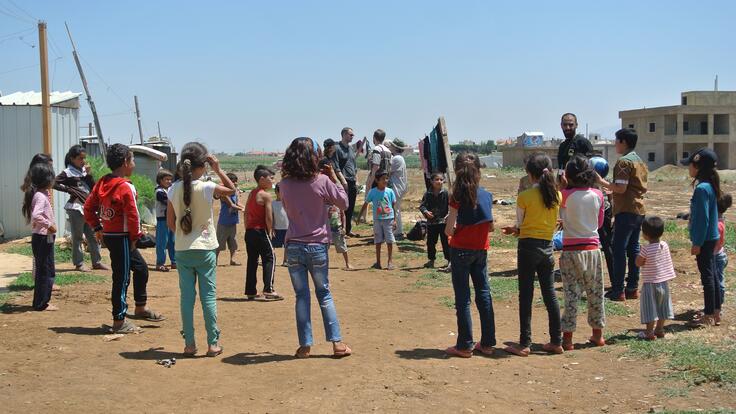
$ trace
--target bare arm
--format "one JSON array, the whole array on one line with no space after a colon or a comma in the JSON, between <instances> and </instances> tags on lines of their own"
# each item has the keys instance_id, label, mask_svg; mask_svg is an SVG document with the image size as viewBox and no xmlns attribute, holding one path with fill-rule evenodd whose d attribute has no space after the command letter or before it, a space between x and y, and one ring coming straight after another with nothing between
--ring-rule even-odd
<instances>
[{"instance_id":1,"label":"bare arm","mask_svg":"<svg viewBox=\"0 0 736 414\"><path fill-rule=\"evenodd\" d=\"M635 263L637 267L641 267L646 264L646 259L640 255L638 255L636 259Z\"/></svg>"},{"instance_id":2,"label":"bare arm","mask_svg":"<svg viewBox=\"0 0 736 414\"><path fill-rule=\"evenodd\" d=\"M272 200L271 193L261 192L263 204L265 208L265 216L267 235L272 236L273 234L273 217Z\"/></svg>"},{"instance_id":3,"label":"bare arm","mask_svg":"<svg viewBox=\"0 0 736 414\"><path fill-rule=\"evenodd\" d=\"M235 185L231 181L220 167L219 161L214 155L210 154L207 157L207 161L218 176L222 184L216 186L214 191L214 195L219 196L229 196L235 193L236 189Z\"/></svg>"},{"instance_id":4,"label":"bare arm","mask_svg":"<svg viewBox=\"0 0 736 414\"><path fill-rule=\"evenodd\" d=\"M445 229L445 233L448 237L452 237L454 235L455 227L457 216L458 210L450 206L448 215L446 221Z\"/></svg>"}]
</instances>

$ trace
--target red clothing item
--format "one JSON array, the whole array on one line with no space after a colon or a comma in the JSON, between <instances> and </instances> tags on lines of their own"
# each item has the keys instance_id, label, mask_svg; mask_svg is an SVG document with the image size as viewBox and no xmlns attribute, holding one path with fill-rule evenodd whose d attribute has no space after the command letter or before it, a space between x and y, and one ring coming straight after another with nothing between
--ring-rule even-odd
<instances>
[{"instance_id":1,"label":"red clothing item","mask_svg":"<svg viewBox=\"0 0 736 414\"><path fill-rule=\"evenodd\" d=\"M128 235L131 240L138 240L142 235L139 219L139 214L136 203L136 189L128 179L108 174L98 181L92 190L84 205L84 216L86 221L95 231L102 230L105 235Z\"/></svg>"},{"instance_id":2,"label":"red clothing item","mask_svg":"<svg viewBox=\"0 0 736 414\"><path fill-rule=\"evenodd\" d=\"M450 247L471 250L488 250L490 246L489 243L489 233L491 222L487 221L476 224L468 225L456 224L454 235L448 238ZM449 205L455 209L459 209L460 205L450 198Z\"/></svg>"},{"instance_id":3,"label":"red clothing item","mask_svg":"<svg viewBox=\"0 0 736 414\"><path fill-rule=\"evenodd\" d=\"M719 237L718 241L717 241L715 246L714 251L717 254L721 252L725 243L725 221L721 218L718 223Z\"/></svg>"},{"instance_id":4,"label":"red clothing item","mask_svg":"<svg viewBox=\"0 0 736 414\"><path fill-rule=\"evenodd\" d=\"M259 188L254 188L249 194L246 204L246 210L245 214L246 218L246 229L255 229L266 230L266 216L265 205L259 205L257 202L257 196L260 191L265 191Z\"/></svg>"}]
</instances>

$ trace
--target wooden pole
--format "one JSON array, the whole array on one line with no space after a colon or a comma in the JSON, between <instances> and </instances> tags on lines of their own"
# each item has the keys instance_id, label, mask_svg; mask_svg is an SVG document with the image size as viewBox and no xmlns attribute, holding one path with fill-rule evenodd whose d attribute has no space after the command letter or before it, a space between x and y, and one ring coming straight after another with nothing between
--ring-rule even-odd
<instances>
[{"instance_id":1,"label":"wooden pole","mask_svg":"<svg viewBox=\"0 0 736 414\"><path fill-rule=\"evenodd\" d=\"M48 66L46 22L39 20L38 25L40 62L41 87L42 103L42 120L43 142L43 152L50 155L52 151L51 138L51 122L50 97L48 71Z\"/></svg>"},{"instance_id":2,"label":"wooden pole","mask_svg":"<svg viewBox=\"0 0 736 414\"><path fill-rule=\"evenodd\" d=\"M143 135L142 130L140 114L138 99L137 95L135 95L134 98L135 107L137 122L139 133L140 144L143 145L144 143Z\"/></svg>"},{"instance_id":3,"label":"wooden pole","mask_svg":"<svg viewBox=\"0 0 736 414\"><path fill-rule=\"evenodd\" d=\"M444 118L442 115L438 120L438 126L439 131L442 136L444 147L443 149L445 153L445 157L447 161L447 169L446 180L450 189L452 187L452 183L454 179L454 160L452 157L449 142L447 129Z\"/></svg>"},{"instance_id":4,"label":"wooden pole","mask_svg":"<svg viewBox=\"0 0 736 414\"><path fill-rule=\"evenodd\" d=\"M95 125L95 129L101 154L103 158L106 156L106 148L101 127L100 126L99 118L96 109L94 102L89 91L87 81L82 68L74 42L67 24L65 23L66 28L73 50L73 55L86 95L89 106L93 115L93 120Z\"/></svg>"}]
</instances>

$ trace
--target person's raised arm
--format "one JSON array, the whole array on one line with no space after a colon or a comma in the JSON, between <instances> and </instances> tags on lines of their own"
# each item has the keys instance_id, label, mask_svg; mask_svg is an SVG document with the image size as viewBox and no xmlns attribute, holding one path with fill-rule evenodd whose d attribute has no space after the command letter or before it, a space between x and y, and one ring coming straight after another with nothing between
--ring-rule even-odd
<instances>
[{"instance_id":1,"label":"person's raised arm","mask_svg":"<svg viewBox=\"0 0 736 414\"><path fill-rule=\"evenodd\" d=\"M225 172L221 169L219 161L214 154L207 154L207 161L212 169L218 176L222 184L219 184L215 187L213 195L220 196L229 196L235 193L236 189L235 185L232 182L227 176Z\"/></svg>"}]
</instances>

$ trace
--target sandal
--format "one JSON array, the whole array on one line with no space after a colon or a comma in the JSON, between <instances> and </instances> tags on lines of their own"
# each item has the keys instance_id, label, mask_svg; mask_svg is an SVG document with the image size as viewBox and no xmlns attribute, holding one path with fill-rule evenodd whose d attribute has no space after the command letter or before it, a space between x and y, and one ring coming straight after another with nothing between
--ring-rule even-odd
<instances>
[{"instance_id":1,"label":"sandal","mask_svg":"<svg viewBox=\"0 0 736 414\"><path fill-rule=\"evenodd\" d=\"M156 270L162 272L169 272L170 270L170 268L168 266L164 265L158 265L160 266L156 266Z\"/></svg>"},{"instance_id":2,"label":"sandal","mask_svg":"<svg viewBox=\"0 0 736 414\"><path fill-rule=\"evenodd\" d=\"M150 309L146 309L143 313L139 314L127 315L128 317L132 319L145 320L153 322L161 322L167 319L161 314L154 311Z\"/></svg>"},{"instance_id":3,"label":"sandal","mask_svg":"<svg viewBox=\"0 0 736 414\"><path fill-rule=\"evenodd\" d=\"M544 351L553 354L562 354L564 353L564 349L561 345L557 345L550 342L543 345L543 347L542 347Z\"/></svg>"},{"instance_id":4,"label":"sandal","mask_svg":"<svg viewBox=\"0 0 736 414\"><path fill-rule=\"evenodd\" d=\"M218 345L219 347L219 349L214 351L209 349L205 355L208 357L215 357L223 353L224 348L222 345Z\"/></svg>"},{"instance_id":5,"label":"sandal","mask_svg":"<svg viewBox=\"0 0 736 414\"><path fill-rule=\"evenodd\" d=\"M264 299L270 301L277 301L284 300L284 297L279 294L275 292L270 292L268 293L264 293Z\"/></svg>"},{"instance_id":6,"label":"sandal","mask_svg":"<svg viewBox=\"0 0 736 414\"><path fill-rule=\"evenodd\" d=\"M136 334L142 332L142 329L138 327L129 321L125 320L122 325L118 328L111 327L111 332L115 334L130 334L134 333Z\"/></svg>"},{"instance_id":7,"label":"sandal","mask_svg":"<svg viewBox=\"0 0 736 414\"><path fill-rule=\"evenodd\" d=\"M482 346L480 342L476 343L473 349L473 351L477 351L484 355L489 356L494 354L494 350L493 346Z\"/></svg>"},{"instance_id":8,"label":"sandal","mask_svg":"<svg viewBox=\"0 0 736 414\"><path fill-rule=\"evenodd\" d=\"M524 348L519 347L512 345L510 345L506 347L505 346L504 351L511 354L523 357L528 357L531 351L528 347Z\"/></svg>"},{"instance_id":9,"label":"sandal","mask_svg":"<svg viewBox=\"0 0 736 414\"><path fill-rule=\"evenodd\" d=\"M637 338L641 340L651 341L656 339L658 337L653 333L648 333L645 331L641 331L637 334Z\"/></svg>"},{"instance_id":10,"label":"sandal","mask_svg":"<svg viewBox=\"0 0 736 414\"><path fill-rule=\"evenodd\" d=\"M665 332L663 331L654 331L654 336L655 334L656 338L660 338L660 339L665 337Z\"/></svg>"},{"instance_id":11,"label":"sandal","mask_svg":"<svg viewBox=\"0 0 736 414\"><path fill-rule=\"evenodd\" d=\"M310 354L311 348L310 346L300 346L296 351L294 356L299 359L304 359L309 358Z\"/></svg>"},{"instance_id":12,"label":"sandal","mask_svg":"<svg viewBox=\"0 0 736 414\"><path fill-rule=\"evenodd\" d=\"M344 349L334 349L333 352L333 357L338 358L346 357L351 355L352 354L352 350L351 349L348 345L343 343L344 347Z\"/></svg>"},{"instance_id":13,"label":"sandal","mask_svg":"<svg viewBox=\"0 0 736 414\"><path fill-rule=\"evenodd\" d=\"M196 347L196 345L191 351L187 351L187 347L185 347L185 349L182 353L183 357L190 358L191 358L195 357L198 351Z\"/></svg>"},{"instance_id":14,"label":"sandal","mask_svg":"<svg viewBox=\"0 0 736 414\"><path fill-rule=\"evenodd\" d=\"M455 356L463 358L468 358L472 357L472 350L459 350L456 346L452 346L445 349L445 353L450 356Z\"/></svg>"}]
</instances>

